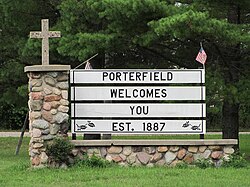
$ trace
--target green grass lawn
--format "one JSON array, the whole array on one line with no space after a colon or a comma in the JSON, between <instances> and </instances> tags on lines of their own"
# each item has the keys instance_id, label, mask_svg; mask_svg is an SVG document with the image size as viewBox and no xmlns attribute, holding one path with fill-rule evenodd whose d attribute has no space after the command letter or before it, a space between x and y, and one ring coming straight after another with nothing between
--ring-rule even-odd
<instances>
[{"instance_id":1,"label":"green grass lawn","mask_svg":"<svg viewBox=\"0 0 250 187\"><path fill-rule=\"evenodd\" d=\"M210 168L206 169L192 168L184 169L160 167L151 168L141 167L128 167L124 168L115 166L104 168L73 167L65 170L61 169L41 169L37 170L29 168L28 144L29 138L24 138L23 144L19 155L15 157L14 153L18 138L0 138L0 187L11 186L112 186L191 186L226 186L224 187L233 186L250 186L250 165L246 168L237 169L233 168ZM247 156L250 156L250 148L249 144L250 140L250 135L241 135L240 140L241 152L245 152ZM198 136L162 136L157 139L186 139L198 138ZM221 137L220 135L211 135L204 137L216 139ZM146 137L132 137L133 138L149 138L148 136ZM130 137L122 137L123 138L132 138ZM120 137L113 137L116 138L122 138Z\"/></svg>"}]
</instances>

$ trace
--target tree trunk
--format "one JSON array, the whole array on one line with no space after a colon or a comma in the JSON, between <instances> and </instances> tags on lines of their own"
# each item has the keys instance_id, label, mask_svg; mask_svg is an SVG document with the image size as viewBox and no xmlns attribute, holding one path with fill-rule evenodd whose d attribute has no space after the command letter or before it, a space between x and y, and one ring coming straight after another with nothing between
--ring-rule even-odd
<instances>
[{"instance_id":1,"label":"tree trunk","mask_svg":"<svg viewBox=\"0 0 250 187\"><path fill-rule=\"evenodd\" d=\"M222 128L223 136L222 134L223 139L238 139L239 141L239 105L238 101L236 101L232 96L224 100L222 111L223 126ZM235 67L239 68L240 63L240 45L235 45L237 46L232 46L230 51L233 56L232 58L228 59L227 64L226 70L224 71L224 75L226 86L232 85L236 85L236 84L239 80L239 71ZM234 24L240 24L240 10L239 6L235 4L231 4L228 9L228 22ZM235 147L239 149L239 144Z\"/></svg>"}]
</instances>

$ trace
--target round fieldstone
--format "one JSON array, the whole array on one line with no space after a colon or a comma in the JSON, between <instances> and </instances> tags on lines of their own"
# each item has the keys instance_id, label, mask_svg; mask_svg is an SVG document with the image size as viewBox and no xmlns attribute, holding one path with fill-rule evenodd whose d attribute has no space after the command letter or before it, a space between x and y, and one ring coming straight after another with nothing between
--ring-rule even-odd
<instances>
[{"instance_id":1,"label":"round fieldstone","mask_svg":"<svg viewBox=\"0 0 250 187\"><path fill-rule=\"evenodd\" d=\"M57 95L48 95L44 97L44 101L46 102L59 101L61 98L61 96Z\"/></svg>"},{"instance_id":2,"label":"round fieldstone","mask_svg":"<svg viewBox=\"0 0 250 187\"><path fill-rule=\"evenodd\" d=\"M36 119L38 120L34 120L32 124L32 127L35 128L41 129L45 129L49 128L49 126L48 122L42 119L43 120L39 119Z\"/></svg>"},{"instance_id":3,"label":"round fieldstone","mask_svg":"<svg viewBox=\"0 0 250 187\"><path fill-rule=\"evenodd\" d=\"M42 92L31 92L30 94L30 98L33 100L42 100L43 99L43 95Z\"/></svg>"},{"instance_id":4,"label":"round fieldstone","mask_svg":"<svg viewBox=\"0 0 250 187\"><path fill-rule=\"evenodd\" d=\"M135 153L131 153L127 158L127 162L128 164L132 164L136 162L136 154Z\"/></svg>"},{"instance_id":5,"label":"round fieldstone","mask_svg":"<svg viewBox=\"0 0 250 187\"><path fill-rule=\"evenodd\" d=\"M60 112L58 112L54 117L55 122L59 124L66 122L67 122L69 117L68 114Z\"/></svg>"},{"instance_id":6,"label":"round fieldstone","mask_svg":"<svg viewBox=\"0 0 250 187\"><path fill-rule=\"evenodd\" d=\"M57 81L61 82L62 81L67 81L68 79L68 75L62 74L63 75L59 75L57 79Z\"/></svg>"},{"instance_id":7,"label":"round fieldstone","mask_svg":"<svg viewBox=\"0 0 250 187\"><path fill-rule=\"evenodd\" d=\"M56 95L61 95L61 90L59 90L59 89L54 87L53 89L53 93Z\"/></svg>"},{"instance_id":8,"label":"round fieldstone","mask_svg":"<svg viewBox=\"0 0 250 187\"><path fill-rule=\"evenodd\" d=\"M46 74L52 77L55 78L58 76L58 72L49 72Z\"/></svg>"},{"instance_id":9,"label":"round fieldstone","mask_svg":"<svg viewBox=\"0 0 250 187\"><path fill-rule=\"evenodd\" d=\"M163 153L167 152L168 151L168 147L166 146L159 146L157 149L158 152Z\"/></svg>"},{"instance_id":10,"label":"round fieldstone","mask_svg":"<svg viewBox=\"0 0 250 187\"><path fill-rule=\"evenodd\" d=\"M101 147L100 150L101 157L103 157L104 158L107 154L106 148L105 147Z\"/></svg>"},{"instance_id":11,"label":"round fieldstone","mask_svg":"<svg viewBox=\"0 0 250 187\"><path fill-rule=\"evenodd\" d=\"M163 156L163 154L161 153L155 153L151 159L150 162L156 162L160 160Z\"/></svg>"},{"instance_id":12,"label":"round fieldstone","mask_svg":"<svg viewBox=\"0 0 250 187\"><path fill-rule=\"evenodd\" d=\"M55 86L56 82L56 80L50 76L45 76L44 78L44 82L51 86Z\"/></svg>"},{"instance_id":13,"label":"round fieldstone","mask_svg":"<svg viewBox=\"0 0 250 187\"><path fill-rule=\"evenodd\" d=\"M166 163L165 159L162 159L158 161L154 164L157 166L164 166Z\"/></svg>"},{"instance_id":14,"label":"round fieldstone","mask_svg":"<svg viewBox=\"0 0 250 187\"><path fill-rule=\"evenodd\" d=\"M60 112L68 113L67 112L69 111L69 107L61 105L60 105L57 110Z\"/></svg>"},{"instance_id":15,"label":"round fieldstone","mask_svg":"<svg viewBox=\"0 0 250 187\"><path fill-rule=\"evenodd\" d=\"M32 132L32 136L37 138L41 136L42 134L41 130L36 128L33 128Z\"/></svg>"},{"instance_id":16,"label":"round fieldstone","mask_svg":"<svg viewBox=\"0 0 250 187\"><path fill-rule=\"evenodd\" d=\"M211 155L211 158L216 159L220 159L222 156L222 151L213 151Z\"/></svg>"},{"instance_id":17,"label":"round fieldstone","mask_svg":"<svg viewBox=\"0 0 250 187\"><path fill-rule=\"evenodd\" d=\"M35 72L30 73L28 74L29 78L35 79L39 79L41 77L41 73Z\"/></svg>"},{"instance_id":18,"label":"round fieldstone","mask_svg":"<svg viewBox=\"0 0 250 187\"><path fill-rule=\"evenodd\" d=\"M203 153L205 151L207 147L208 146L199 146L199 152Z\"/></svg>"},{"instance_id":19,"label":"round fieldstone","mask_svg":"<svg viewBox=\"0 0 250 187\"><path fill-rule=\"evenodd\" d=\"M42 84L42 80L38 79L33 79L30 81L30 85L33 87L40 87Z\"/></svg>"},{"instance_id":20,"label":"round fieldstone","mask_svg":"<svg viewBox=\"0 0 250 187\"><path fill-rule=\"evenodd\" d=\"M183 159L185 156L187 151L185 151L187 150L183 148L179 150L177 156L178 159Z\"/></svg>"},{"instance_id":21,"label":"round fieldstone","mask_svg":"<svg viewBox=\"0 0 250 187\"><path fill-rule=\"evenodd\" d=\"M31 91L34 92L38 92L43 91L43 87L32 87Z\"/></svg>"},{"instance_id":22,"label":"round fieldstone","mask_svg":"<svg viewBox=\"0 0 250 187\"><path fill-rule=\"evenodd\" d=\"M41 131L42 133L42 135L48 135L50 133L50 129L46 129Z\"/></svg>"},{"instance_id":23,"label":"round fieldstone","mask_svg":"<svg viewBox=\"0 0 250 187\"><path fill-rule=\"evenodd\" d=\"M126 146L124 147L123 148L123 154L127 156L131 154L132 150L131 146Z\"/></svg>"},{"instance_id":24,"label":"round fieldstone","mask_svg":"<svg viewBox=\"0 0 250 187\"><path fill-rule=\"evenodd\" d=\"M44 102L43 105L43 109L47 111L50 111L51 109L51 104L48 102Z\"/></svg>"},{"instance_id":25,"label":"round fieldstone","mask_svg":"<svg viewBox=\"0 0 250 187\"><path fill-rule=\"evenodd\" d=\"M77 156L79 152L79 150L77 149L72 149L71 153L73 156Z\"/></svg>"},{"instance_id":26,"label":"round fieldstone","mask_svg":"<svg viewBox=\"0 0 250 187\"><path fill-rule=\"evenodd\" d=\"M123 159L118 155L114 155L116 156L112 156L112 160L117 163L123 161Z\"/></svg>"},{"instance_id":27,"label":"round fieldstone","mask_svg":"<svg viewBox=\"0 0 250 187\"><path fill-rule=\"evenodd\" d=\"M197 154L193 154L194 161L195 161L199 160L203 158L201 153L195 153Z\"/></svg>"},{"instance_id":28,"label":"round fieldstone","mask_svg":"<svg viewBox=\"0 0 250 187\"><path fill-rule=\"evenodd\" d=\"M63 90L68 90L69 87L68 82L58 82L56 85L57 87Z\"/></svg>"},{"instance_id":29,"label":"round fieldstone","mask_svg":"<svg viewBox=\"0 0 250 187\"><path fill-rule=\"evenodd\" d=\"M53 135L49 134L47 135L43 135L42 138L44 140L51 140L55 137Z\"/></svg>"},{"instance_id":30,"label":"round fieldstone","mask_svg":"<svg viewBox=\"0 0 250 187\"><path fill-rule=\"evenodd\" d=\"M32 100L34 101L30 101L29 106L30 104L30 110L35 111L40 111L42 107L42 102L39 100Z\"/></svg>"},{"instance_id":31,"label":"round fieldstone","mask_svg":"<svg viewBox=\"0 0 250 187\"><path fill-rule=\"evenodd\" d=\"M206 158L205 159L209 158L209 157L211 154L211 150L205 150L204 153L201 153L202 158Z\"/></svg>"},{"instance_id":32,"label":"round fieldstone","mask_svg":"<svg viewBox=\"0 0 250 187\"><path fill-rule=\"evenodd\" d=\"M56 101L52 101L51 103L51 107L54 109L56 109L60 106L60 102Z\"/></svg>"},{"instance_id":33,"label":"round fieldstone","mask_svg":"<svg viewBox=\"0 0 250 187\"><path fill-rule=\"evenodd\" d=\"M51 109L51 111L50 111L52 115L55 115L57 113L57 109Z\"/></svg>"},{"instance_id":34,"label":"round fieldstone","mask_svg":"<svg viewBox=\"0 0 250 187\"><path fill-rule=\"evenodd\" d=\"M138 160L144 165L146 165L149 161L151 157L150 155L144 152L138 152L137 155Z\"/></svg>"},{"instance_id":35,"label":"round fieldstone","mask_svg":"<svg viewBox=\"0 0 250 187\"><path fill-rule=\"evenodd\" d=\"M51 111L47 111L43 110L42 113L42 115L43 119L44 119L49 122L51 122L49 123L53 122L53 115L49 112Z\"/></svg>"},{"instance_id":36,"label":"round fieldstone","mask_svg":"<svg viewBox=\"0 0 250 187\"><path fill-rule=\"evenodd\" d=\"M149 147L145 147L144 149L146 153L150 154L154 154L156 152L156 148L151 146Z\"/></svg>"},{"instance_id":37,"label":"round fieldstone","mask_svg":"<svg viewBox=\"0 0 250 187\"><path fill-rule=\"evenodd\" d=\"M126 156L121 153L118 155L123 159L121 160L126 161Z\"/></svg>"},{"instance_id":38,"label":"round fieldstone","mask_svg":"<svg viewBox=\"0 0 250 187\"><path fill-rule=\"evenodd\" d=\"M46 87L45 86L43 90L45 94L45 95L49 95L53 93L52 90L52 88L47 86Z\"/></svg>"},{"instance_id":39,"label":"round fieldstone","mask_svg":"<svg viewBox=\"0 0 250 187\"><path fill-rule=\"evenodd\" d=\"M40 164L40 159L37 155L36 157L32 158L31 164L37 166Z\"/></svg>"},{"instance_id":40,"label":"round fieldstone","mask_svg":"<svg viewBox=\"0 0 250 187\"><path fill-rule=\"evenodd\" d=\"M192 153L188 153L184 158L183 161L189 164L191 164L193 161L194 160L193 155Z\"/></svg>"},{"instance_id":41,"label":"round fieldstone","mask_svg":"<svg viewBox=\"0 0 250 187\"><path fill-rule=\"evenodd\" d=\"M169 150L173 152L177 152L179 149L179 147L177 146L170 146Z\"/></svg>"},{"instance_id":42,"label":"round fieldstone","mask_svg":"<svg viewBox=\"0 0 250 187\"><path fill-rule=\"evenodd\" d=\"M32 147L35 149L31 150L34 152L33 150L36 149L43 147L43 144L41 143L34 143ZM37 150L37 151L38 151L39 150Z\"/></svg>"},{"instance_id":43,"label":"round fieldstone","mask_svg":"<svg viewBox=\"0 0 250 187\"><path fill-rule=\"evenodd\" d=\"M67 100L68 98L68 91L66 90L62 90L61 93L63 99Z\"/></svg>"},{"instance_id":44,"label":"round fieldstone","mask_svg":"<svg viewBox=\"0 0 250 187\"><path fill-rule=\"evenodd\" d=\"M41 117L41 112L31 112L29 113L30 119L31 120L37 119Z\"/></svg>"},{"instance_id":45,"label":"round fieldstone","mask_svg":"<svg viewBox=\"0 0 250 187\"><path fill-rule=\"evenodd\" d=\"M172 152L169 151L165 153L165 160L167 164L169 164L176 158L176 154Z\"/></svg>"},{"instance_id":46,"label":"round fieldstone","mask_svg":"<svg viewBox=\"0 0 250 187\"><path fill-rule=\"evenodd\" d=\"M188 149L189 152L193 153L197 153L198 149L198 147L196 146L189 146Z\"/></svg>"},{"instance_id":47,"label":"round fieldstone","mask_svg":"<svg viewBox=\"0 0 250 187\"><path fill-rule=\"evenodd\" d=\"M40 155L40 161L42 164L46 164L48 161L48 157L46 153L44 152L43 151Z\"/></svg>"},{"instance_id":48,"label":"round fieldstone","mask_svg":"<svg viewBox=\"0 0 250 187\"><path fill-rule=\"evenodd\" d=\"M69 105L69 101L64 99L61 99L60 102L60 104L64 106L68 106Z\"/></svg>"},{"instance_id":49,"label":"round fieldstone","mask_svg":"<svg viewBox=\"0 0 250 187\"><path fill-rule=\"evenodd\" d=\"M122 152L122 147L118 146L112 146L108 148L107 151L108 153L113 154L118 154Z\"/></svg>"},{"instance_id":50,"label":"round fieldstone","mask_svg":"<svg viewBox=\"0 0 250 187\"><path fill-rule=\"evenodd\" d=\"M234 153L234 149L230 146L227 146L223 148L224 153L229 154L230 154Z\"/></svg>"},{"instance_id":51,"label":"round fieldstone","mask_svg":"<svg viewBox=\"0 0 250 187\"><path fill-rule=\"evenodd\" d=\"M52 124L51 126L50 124L50 134L54 135L57 134L60 129L60 125L56 124Z\"/></svg>"},{"instance_id":52,"label":"round fieldstone","mask_svg":"<svg viewBox=\"0 0 250 187\"><path fill-rule=\"evenodd\" d=\"M112 162L113 159L111 155L108 154L108 156L107 154L105 159L110 162Z\"/></svg>"},{"instance_id":53,"label":"round fieldstone","mask_svg":"<svg viewBox=\"0 0 250 187\"><path fill-rule=\"evenodd\" d=\"M222 147L220 146L209 146L208 148L213 151L222 151Z\"/></svg>"}]
</instances>

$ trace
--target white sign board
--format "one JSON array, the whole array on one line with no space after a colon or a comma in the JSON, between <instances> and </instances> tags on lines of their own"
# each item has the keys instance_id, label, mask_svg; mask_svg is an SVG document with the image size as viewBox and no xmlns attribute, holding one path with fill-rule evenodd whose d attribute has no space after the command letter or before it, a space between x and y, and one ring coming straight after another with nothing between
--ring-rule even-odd
<instances>
[{"instance_id":1,"label":"white sign board","mask_svg":"<svg viewBox=\"0 0 250 187\"><path fill-rule=\"evenodd\" d=\"M99 104L77 103L71 103L71 112L76 118L79 117L127 117L131 118L140 117L148 118L151 117L205 117L206 112L205 111L205 104L197 103L191 104L187 103L183 104L175 103L177 104L141 104L135 103L125 104L115 103L111 104L103 103Z\"/></svg>"},{"instance_id":2,"label":"white sign board","mask_svg":"<svg viewBox=\"0 0 250 187\"><path fill-rule=\"evenodd\" d=\"M151 86L147 87L135 86L119 86L113 87L115 86L99 87L94 86L78 87L71 87L71 100L83 101L94 100L108 100L108 101L112 100L116 101L117 100L205 100L205 86L194 86L170 87L166 86L158 87L160 86L155 87Z\"/></svg>"},{"instance_id":3,"label":"white sign board","mask_svg":"<svg viewBox=\"0 0 250 187\"><path fill-rule=\"evenodd\" d=\"M155 70L148 70L133 69L129 70L71 70L70 74L71 92L71 120L73 133L134 133L166 133L205 134L205 129L206 105L204 102L205 98L205 73L203 69L183 69L179 70L175 69ZM191 104L190 101L196 101Z\"/></svg>"},{"instance_id":4,"label":"white sign board","mask_svg":"<svg viewBox=\"0 0 250 187\"><path fill-rule=\"evenodd\" d=\"M90 120L79 119L75 120L72 120L72 124L74 124L74 132L81 133L111 133L109 132L116 133L125 133L123 134L130 133L136 134L148 132L149 133L195 133L199 134L204 132L205 128L205 120L114 120Z\"/></svg>"},{"instance_id":5,"label":"white sign board","mask_svg":"<svg viewBox=\"0 0 250 187\"><path fill-rule=\"evenodd\" d=\"M171 70L144 70L132 69L130 70L76 70L70 71L70 83L94 83L101 84L114 83L118 84L131 83L138 83L142 84L157 83L163 83L167 84L172 83L205 83L204 69L187 69L179 70L175 69Z\"/></svg>"}]
</instances>

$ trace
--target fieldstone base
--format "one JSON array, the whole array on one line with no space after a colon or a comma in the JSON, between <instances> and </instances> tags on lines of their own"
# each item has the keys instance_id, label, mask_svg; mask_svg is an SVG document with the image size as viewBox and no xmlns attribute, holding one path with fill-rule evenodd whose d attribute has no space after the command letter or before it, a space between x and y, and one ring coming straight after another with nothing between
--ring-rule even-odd
<instances>
[{"instance_id":1,"label":"fieldstone base","mask_svg":"<svg viewBox=\"0 0 250 187\"><path fill-rule=\"evenodd\" d=\"M219 165L222 159L228 159L229 155L235 152L233 147L237 142L237 140L169 140L162 141L148 140L112 140L108 141L103 140L99 141L71 141L76 146L72 151L72 155L74 159L84 159L83 155L93 156L94 155L101 158L120 164L118 165L127 166L125 165L139 166L144 165L149 167L156 166L175 166L179 163L184 162L188 164L191 164L199 159L211 159L215 165Z\"/></svg>"}]
</instances>

